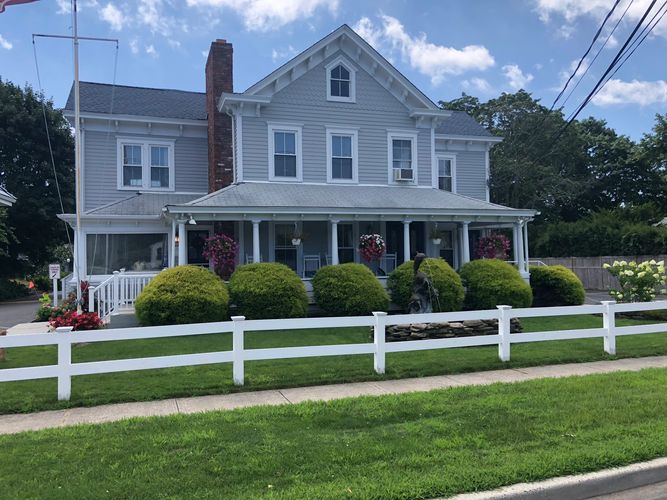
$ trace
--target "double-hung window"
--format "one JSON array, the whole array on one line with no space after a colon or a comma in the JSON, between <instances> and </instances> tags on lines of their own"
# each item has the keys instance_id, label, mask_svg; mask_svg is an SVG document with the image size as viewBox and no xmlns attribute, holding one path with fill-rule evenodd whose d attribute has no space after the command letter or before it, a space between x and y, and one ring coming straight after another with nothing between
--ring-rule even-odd
<instances>
[{"instance_id":1,"label":"double-hung window","mask_svg":"<svg viewBox=\"0 0 667 500\"><path fill-rule=\"evenodd\" d=\"M438 189L451 192L456 192L455 183L455 156L440 156L440 155L436 157L437 159L437 185Z\"/></svg>"},{"instance_id":2,"label":"double-hung window","mask_svg":"<svg viewBox=\"0 0 667 500\"><path fill-rule=\"evenodd\" d=\"M417 136L416 132L389 131L388 136L388 149L389 167L390 175L389 179L390 183L415 183L417 176Z\"/></svg>"},{"instance_id":3,"label":"double-hung window","mask_svg":"<svg viewBox=\"0 0 667 500\"><path fill-rule=\"evenodd\" d=\"M327 128L327 176L328 182L353 183L358 182L358 146L357 131L353 130L333 128Z\"/></svg>"},{"instance_id":4,"label":"double-hung window","mask_svg":"<svg viewBox=\"0 0 667 500\"><path fill-rule=\"evenodd\" d=\"M141 140L118 138L118 189L135 190L174 190L174 141Z\"/></svg>"},{"instance_id":5,"label":"double-hung window","mask_svg":"<svg viewBox=\"0 0 667 500\"><path fill-rule=\"evenodd\" d=\"M293 180L302 181L301 136L301 126L274 124L269 124L269 174L270 180Z\"/></svg>"}]
</instances>

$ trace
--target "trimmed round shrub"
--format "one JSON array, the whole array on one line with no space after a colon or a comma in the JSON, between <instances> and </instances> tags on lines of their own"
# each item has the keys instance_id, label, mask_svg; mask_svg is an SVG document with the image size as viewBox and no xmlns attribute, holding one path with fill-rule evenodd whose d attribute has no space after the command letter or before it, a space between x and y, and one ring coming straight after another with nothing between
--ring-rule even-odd
<instances>
[{"instance_id":1,"label":"trimmed round shrub","mask_svg":"<svg viewBox=\"0 0 667 500\"><path fill-rule=\"evenodd\" d=\"M363 264L347 263L343 264L326 266L318 270L312 280L313 289L315 300L318 306L329 315L338 316L366 315L376 311L386 311L389 303L389 296L371 270Z\"/></svg>"},{"instance_id":2,"label":"trimmed round shrub","mask_svg":"<svg viewBox=\"0 0 667 500\"><path fill-rule=\"evenodd\" d=\"M304 284L295 272L285 265L277 263L254 263L237 267L230 279L229 285L232 302L237 306L237 313L251 319L286 318L305 317L307 312L308 300Z\"/></svg>"},{"instance_id":3,"label":"trimmed round shrub","mask_svg":"<svg viewBox=\"0 0 667 500\"><path fill-rule=\"evenodd\" d=\"M559 306L580 305L584 303L585 297L585 291L581 281L574 272L564 266L558 265L552 266L530 266L530 283L533 295L533 306L537 307L550 306Z\"/></svg>"},{"instance_id":4,"label":"trimmed round shrub","mask_svg":"<svg viewBox=\"0 0 667 500\"><path fill-rule=\"evenodd\" d=\"M462 307L464 298L464 291L460 277L450 266L446 261L440 258L425 258L420 267L420 271L424 272L430 279L434 287L438 292L438 299L432 301L433 312L459 311ZM412 293L414 276L413 269L414 262L411 260L400 265L389 275L388 284L392 301L403 310L407 311Z\"/></svg>"},{"instance_id":5,"label":"trimmed round shrub","mask_svg":"<svg viewBox=\"0 0 667 500\"><path fill-rule=\"evenodd\" d=\"M508 263L497 259L483 259L470 261L464 265L460 273L463 284L466 288L466 292L464 305L467 310L495 309L497 305L509 305L513 307L530 307L532 303L532 292L530 286L523 279L517 269Z\"/></svg>"},{"instance_id":6,"label":"trimmed round shrub","mask_svg":"<svg viewBox=\"0 0 667 500\"><path fill-rule=\"evenodd\" d=\"M216 275L207 269L195 266L178 266L160 272L144 289L136 300L135 309L137 317L142 325L157 325L180 324L225 321L228 317L229 294L223 281Z\"/></svg>"}]
</instances>

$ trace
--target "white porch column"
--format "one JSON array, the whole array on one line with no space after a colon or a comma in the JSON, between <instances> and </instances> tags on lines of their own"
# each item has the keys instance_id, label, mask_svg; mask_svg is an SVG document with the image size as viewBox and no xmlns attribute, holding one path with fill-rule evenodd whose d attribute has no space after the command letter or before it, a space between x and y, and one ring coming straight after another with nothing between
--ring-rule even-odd
<instances>
[{"instance_id":1,"label":"white porch column","mask_svg":"<svg viewBox=\"0 0 667 500\"><path fill-rule=\"evenodd\" d=\"M529 271L529 252L528 247L529 249L528 240L528 221L524 221L523 226L523 239L524 251L525 271L528 275Z\"/></svg>"},{"instance_id":2,"label":"white porch column","mask_svg":"<svg viewBox=\"0 0 667 500\"><path fill-rule=\"evenodd\" d=\"M512 226L512 232L513 240L512 244L513 248L513 258L518 268L519 264L519 248L521 244L520 241L519 224L515 222Z\"/></svg>"},{"instance_id":3,"label":"white porch column","mask_svg":"<svg viewBox=\"0 0 667 500\"><path fill-rule=\"evenodd\" d=\"M403 235L404 257L404 262L408 262L411 258L410 245L410 226L411 220L403 220Z\"/></svg>"},{"instance_id":4,"label":"white porch column","mask_svg":"<svg viewBox=\"0 0 667 500\"><path fill-rule=\"evenodd\" d=\"M253 236L253 263L261 262L260 243L260 220L254 219L256 220L252 220Z\"/></svg>"},{"instance_id":5,"label":"white porch column","mask_svg":"<svg viewBox=\"0 0 667 500\"><path fill-rule=\"evenodd\" d=\"M517 267L520 273L525 273L525 269L526 267L524 257L523 231L521 222L515 223L516 239L516 249L515 256L517 263Z\"/></svg>"},{"instance_id":6,"label":"white porch column","mask_svg":"<svg viewBox=\"0 0 667 500\"><path fill-rule=\"evenodd\" d=\"M187 265L187 236L184 221L179 221L178 228L179 243L178 252L178 265Z\"/></svg>"},{"instance_id":7,"label":"white porch column","mask_svg":"<svg viewBox=\"0 0 667 500\"><path fill-rule=\"evenodd\" d=\"M338 244L338 220L331 220L331 250L330 248L331 254L331 265L339 265Z\"/></svg>"},{"instance_id":8,"label":"white porch column","mask_svg":"<svg viewBox=\"0 0 667 500\"><path fill-rule=\"evenodd\" d=\"M172 219L170 237L170 245L168 261L168 267L174 267L175 263L176 241L176 221Z\"/></svg>"},{"instance_id":9,"label":"white porch column","mask_svg":"<svg viewBox=\"0 0 667 500\"><path fill-rule=\"evenodd\" d=\"M462 259L462 265L466 264L466 263L470 262L470 253L469 230L469 222L465 220L462 224L462 248L463 252Z\"/></svg>"}]
</instances>

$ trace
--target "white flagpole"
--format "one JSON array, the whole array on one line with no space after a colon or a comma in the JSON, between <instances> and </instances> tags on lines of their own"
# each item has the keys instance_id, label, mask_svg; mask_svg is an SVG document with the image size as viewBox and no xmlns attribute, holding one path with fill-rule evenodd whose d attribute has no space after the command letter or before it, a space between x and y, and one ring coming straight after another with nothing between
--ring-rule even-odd
<instances>
[{"instance_id":1,"label":"white flagpole","mask_svg":"<svg viewBox=\"0 0 667 500\"><path fill-rule=\"evenodd\" d=\"M80 274L82 253L80 250L83 244L81 228L81 147L79 81L79 45L77 21L77 1L73 0L73 41L74 63L74 94L75 128L75 193L76 215L75 252L75 270L77 286L77 310L80 314L82 308L81 272Z\"/></svg>"}]
</instances>

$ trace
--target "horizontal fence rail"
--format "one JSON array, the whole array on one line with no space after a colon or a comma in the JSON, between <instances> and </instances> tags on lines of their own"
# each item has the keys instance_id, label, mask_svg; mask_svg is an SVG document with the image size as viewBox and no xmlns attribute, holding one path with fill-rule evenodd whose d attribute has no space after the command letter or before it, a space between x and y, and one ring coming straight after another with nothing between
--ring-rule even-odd
<instances>
[{"instance_id":1,"label":"horizontal fence rail","mask_svg":"<svg viewBox=\"0 0 667 500\"><path fill-rule=\"evenodd\" d=\"M244 385L245 361L350 355L373 355L375 372L385 374L386 354L424 350L498 345L498 355L501 361L510 361L511 344L590 338L603 338L603 350L610 355L616 354L616 337L621 336L667 332L667 323L616 327L617 313L659 310L667 310L667 301L624 304L607 301L597 305L513 309L509 306L502 305L492 310L438 313L389 315L385 312L376 312L371 316L254 320L247 320L242 316L232 316L232 321L209 323L73 332L70 326L59 328L53 333L20 335L0 337L0 349L52 345L57 346L58 361L57 365L0 369L0 382L53 378L58 378L58 400L69 400L71 395L71 378L75 376L152 369L226 363L232 363L233 380L236 385ZM232 334L232 349L225 351L72 363L72 344L218 334ZM364 343L245 349L245 332L272 331L345 327L373 327L372 341ZM498 320L497 334L386 343L386 326L435 322L458 322L466 320ZM533 332L510 334L512 318L553 317L599 313L602 317L602 328Z\"/></svg>"}]
</instances>

